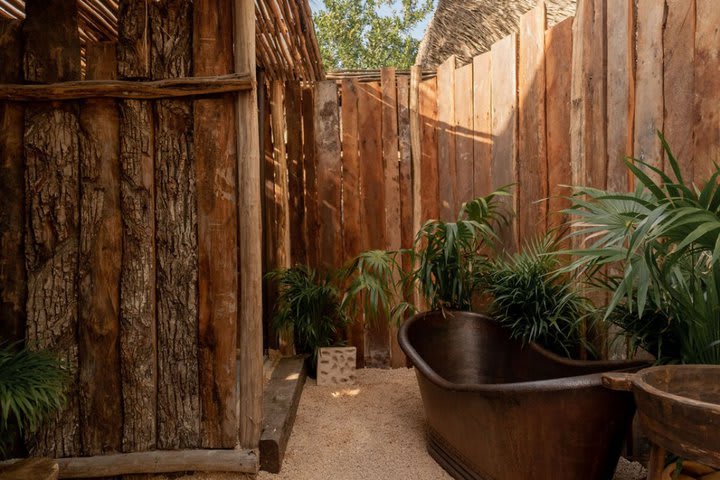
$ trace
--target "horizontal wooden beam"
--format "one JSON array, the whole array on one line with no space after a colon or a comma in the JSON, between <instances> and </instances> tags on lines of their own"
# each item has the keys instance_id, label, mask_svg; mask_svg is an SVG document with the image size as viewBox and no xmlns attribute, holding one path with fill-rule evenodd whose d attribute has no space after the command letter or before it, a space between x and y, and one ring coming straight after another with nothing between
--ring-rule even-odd
<instances>
[{"instance_id":1,"label":"horizontal wooden beam","mask_svg":"<svg viewBox=\"0 0 720 480\"><path fill-rule=\"evenodd\" d=\"M111 477L123 475L142 474L155 474L190 471L201 471L232 472L253 474L257 473L259 464L257 453L253 450L179 450L153 451L83 457L61 458L56 460L59 466L59 478L82 478Z\"/></svg>"},{"instance_id":2,"label":"horizontal wooden beam","mask_svg":"<svg viewBox=\"0 0 720 480\"><path fill-rule=\"evenodd\" d=\"M61 101L96 98L141 99L147 100L163 98L178 97L199 96L241 91L250 91L253 87L253 80L249 74L230 74L221 76L207 77L195 77L177 78L154 81L100 80L91 80L29 85L15 84L0 84L0 100L17 101Z\"/></svg>"}]
</instances>

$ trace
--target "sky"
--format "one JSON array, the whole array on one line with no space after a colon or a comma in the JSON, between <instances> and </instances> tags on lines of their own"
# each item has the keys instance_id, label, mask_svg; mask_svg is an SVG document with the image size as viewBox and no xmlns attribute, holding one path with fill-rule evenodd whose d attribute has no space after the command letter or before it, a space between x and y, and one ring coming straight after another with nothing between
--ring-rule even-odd
<instances>
[{"instance_id":1,"label":"sky","mask_svg":"<svg viewBox=\"0 0 720 480\"><path fill-rule=\"evenodd\" d=\"M418 24L412 32L413 37L419 40L422 39L428 23L433 14L431 12L423 21ZM313 12L314 12L323 8L324 4L323 0L310 0L310 5ZM381 12L385 11L390 12L393 7L389 6L384 6L381 8ZM397 5L400 2L396 2Z\"/></svg>"}]
</instances>

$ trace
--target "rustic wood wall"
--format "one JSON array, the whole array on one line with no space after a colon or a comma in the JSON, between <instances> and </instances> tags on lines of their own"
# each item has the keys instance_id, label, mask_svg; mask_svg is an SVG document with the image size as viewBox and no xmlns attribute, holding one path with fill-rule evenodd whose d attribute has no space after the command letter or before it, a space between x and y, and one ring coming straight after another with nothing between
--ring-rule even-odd
<instances>
[{"instance_id":1,"label":"rustic wood wall","mask_svg":"<svg viewBox=\"0 0 720 480\"><path fill-rule=\"evenodd\" d=\"M625 156L634 156L666 168L656 130L664 131L687 179L703 180L717 158L720 118L716 73L720 67L720 38L715 25L718 15L707 0L580 0L576 15L547 30L544 4L522 16L519 32L504 38L467 65L457 66L453 57L437 68L437 78L424 78L418 67L411 82L391 69L383 69L379 78L350 78L303 87L302 111L305 188L301 194L296 187L289 192L292 209L303 209L305 234L299 252L307 252L307 263L322 268L337 268L361 251L376 248L407 246L419 225L429 218L454 219L462 203L504 185L513 184L513 197L505 201L516 213L510 225L501 232L505 247L511 251L567 220L560 212L567 204L568 185L586 185L623 191L633 187L622 161ZM403 360L395 342L393 329L383 325L366 325L358 318L348 337L359 350L359 365L402 365ZM288 150L298 151L299 135L287 136ZM292 262L301 262L305 254L295 255L295 236L290 244ZM276 228L267 215L265 227L272 232ZM266 176L266 189L276 189L272 179ZM265 305L269 317L273 302Z\"/></svg>"},{"instance_id":2,"label":"rustic wood wall","mask_svg":"<svg viewBox=\"0 0 720 480\"><path fill-rule=\"evenodd\" d=\"M238 94L148 100L97 98L16 103L0 100L0 172L3 184L0 194L0 330L3 340L25 340L30 347L50 349L62 358L74 377L67 406L27 442L34 454L59 458L172 449L234 449L240 441L245 449L257 446L261 416L253 407L260 404L261 386L255 379L261 371L260 331L249 327L243 344L238 344L238 320L241 310L239 276L255 268L241 269L239 237L260 234L238 227L248 215L240 214L240 203L256 205L239 185L239 167L252 160L252 148L238 138ZM254 22L254 7L234 13L233 0L120 0L118 41L86 46L84 79L145 81L197 76L214 77L238 72L234 52L234 30L254 38L252 23L241 19L243 13ZM24 21L0 19L0 84L43 84L82 79L76 0L27 0ZM247 132L258 137L252 90L239 96L248 97ZM291 185L296 189L303 165L295 162ZM254 297L246 293L247 307L258 318L260 303L250 305ZM242 345L244 366L237 371L237 348ZM286 97L301 102L299 86ZM293 158L302 158L301 150L290 150ZM247 184L260 182L244 173Z\"/></svg>"}]
</instances>

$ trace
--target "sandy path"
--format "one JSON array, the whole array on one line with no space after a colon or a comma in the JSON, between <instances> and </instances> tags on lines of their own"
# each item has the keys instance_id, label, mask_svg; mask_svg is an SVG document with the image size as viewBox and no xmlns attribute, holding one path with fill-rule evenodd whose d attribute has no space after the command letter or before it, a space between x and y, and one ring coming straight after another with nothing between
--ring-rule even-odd
<instances>
[{"instance_id":1,"label":"sandy path","mask_svg":"<svg viewBox=\"0 0 720 480\"><path fill-rule=\"evenodd\" d=\"M350 388L318 387L313 380L308 380L303 392L293 432L290 439L281 473L277 475L261 472L257 480L445 480L450 478L427 454L424 441L424 424L421 400L413 369L393 370L368 369L358 371L358 384ZM184 477L178 480L240 480L243 476L228 474L198 474ZM634 466L627 465L625 474L617 476L616 480L635 480L643 477Z\"/></svg>"}]
</instances>

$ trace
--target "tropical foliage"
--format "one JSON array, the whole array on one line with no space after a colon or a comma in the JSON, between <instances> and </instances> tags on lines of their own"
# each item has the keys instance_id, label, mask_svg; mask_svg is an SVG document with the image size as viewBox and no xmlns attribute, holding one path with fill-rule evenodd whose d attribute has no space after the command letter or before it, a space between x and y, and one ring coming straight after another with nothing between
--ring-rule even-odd
<instances>
[{"instance_id":1,"label":"tropical foliage","mask_svg":"<svg viewBox=\"0 0 720 480\"><path fill-rule=\"evenodd\" d=\"M575 290L571 276L566 273L556 273L561 265L561 258L558 254L554 237L549 236L526 244L520 253L498 257L487 264L482 279L482 290L491 296L491 315L511 332L511 336L526 342L536 342L558 354L571 357L577 354L581 347L588 348L582 341L581 324L591 318L592 304Z\"/></svg>"},{"instance_id":2,"label":"tropical foliage","mask_svg":"<svg viewBox=\"0 0 720 480\"><path fill-rule=\"evenodd\" d=\"M666 173L650 164L639 160L627 160L626 164L636 181L637 189L632 193L616 193L587 188L578 189L568 213L574 217L575 235L587 237L585 248L572 251L578 258L571 267L592 278L599 278L598 273L607 268L607 280L600 283L610 291L611 297L606 318L620 323L636 343L657 355L659 362L720 363L720 204L719 167L698 188L684 178L678 164L664 138L660 135L670 173Z\"/></svg>"},{"instance_id":3,"label":"tropical foliage","mask_svg":"<svg viewBox=\"0 0 720 480\"><path fill-rule=\"evenodd\" d=\"M46 351L35 351L12 344L0 345L0 454L4 454L16 428L19 433L36 431L44 419L57 410L62 408L66 400L65 392L70 376L55 356Z\"/></svg>"},{"instance_id":4,"label":"tropical foliage","mask_svg":"<svg viewBox=\"0 0 720 480\"><path fill-rule=\"evenodd\" d=\"M498 238L495 232L499 226L507 222L507 217L498 199L509 194L506 187L484 197L480 197L463 205L456 222L433 220L426 222L417 234L411 248L394 251L371 251L360 254L348 267L345 274L350 283L342 305L353 311L362 306L368 318L376 318L380 313L399 321L408 313L414 313L418 307L411 302L394 300L401 298L409 298L416 288L430 309L470 310L473 295L480 280L483 265L488 261L487 253L494 250Z\"/></svg>"},{"instance_id":5,"label":"tropical foliage","mask_svg":"<svg viewBox=\"0 0 720 480\"><path fill-rule=\"evenodd\" d=\"M278 270L269 273L268 277L278 283L279 293L273 320L274 328L279 332L287 333L293 339L298 350L310 353L314 361L317 348L335 346L340 342L342 330L348 325L349 319L340 307L341 301L340 293L334 285L332 276L328 275L322 276L307 266L299 265L288 269Z\"/></svg>"},{"instance_id":6,"label":"tropical foliage","mask_svg":"<svg viewBox=\"0 0 720 480\"><path fill-rule=\"evenodd\" d=\"M411 30L433 10L433 0L324 0L324 8L317 10L314 17L323 64L327 70L377 68L388 66L408 68L414 64L420 42L411 35Z\"/></svg>"}]
</instances>

